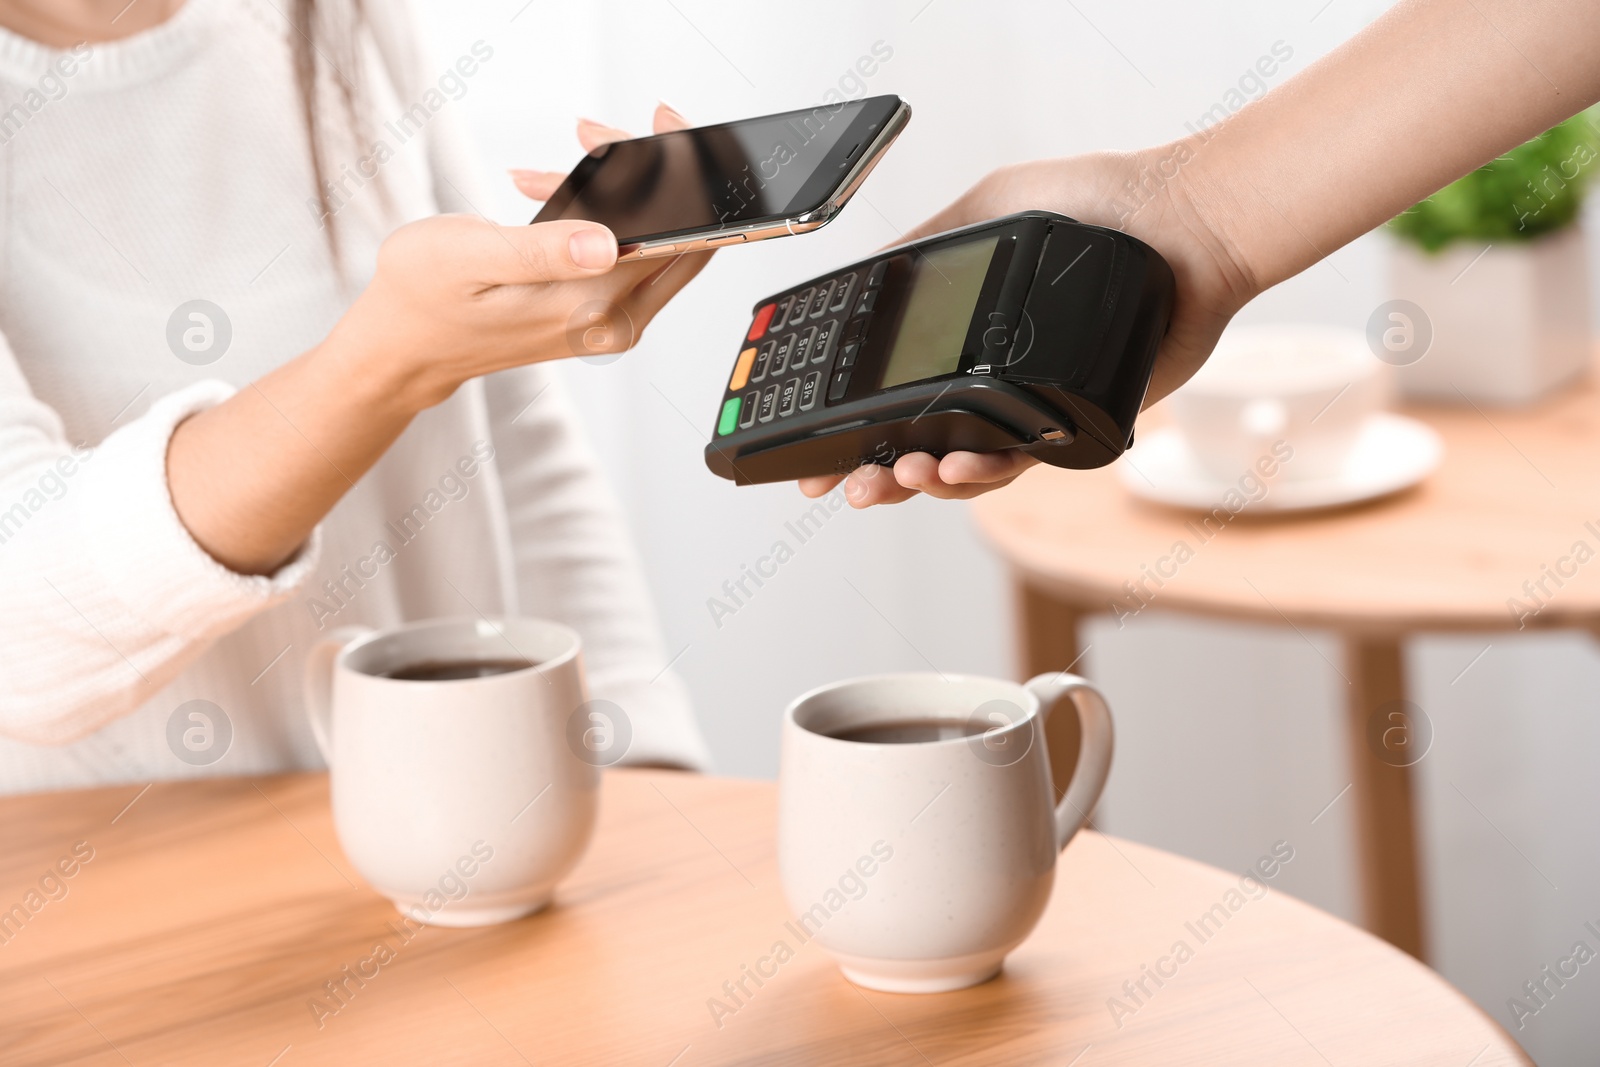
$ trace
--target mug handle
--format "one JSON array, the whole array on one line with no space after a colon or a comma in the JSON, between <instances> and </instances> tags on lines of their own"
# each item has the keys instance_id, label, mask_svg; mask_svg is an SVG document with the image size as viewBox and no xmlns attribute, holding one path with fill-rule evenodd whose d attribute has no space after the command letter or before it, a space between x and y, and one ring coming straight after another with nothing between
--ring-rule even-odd
<instances>
[{"instance_id":1,"label":"mug handle","mask_svg":"<svg viewBox=\"0 0 1600 1067\"><path fill-rule=\"evenodd\" d=\"M1055 811L1057 850L1063 849L1088 819L1104 788L1109 772L1114 744L1113 724L1109 708L1102 694L1082 677L1064 673L1038 675L1024 686L1039 699L1041 705L1039 741L1043 741L1044 722L1064 698L1070 701L1080 722L1081 738L1078 756L1071 780Z\"/></svg>"},{"instance_id":2,"label":"mug handle","mask_svg":"<svg viewBox=\"0 0 1600 1067\"><path fill-rule=\"evenodd\" d=\"M373 632L370 628L359 626L348 626L335 629L315 644L306 658L303 675L303 697L309 723L317 746L325 762L330 766L332 762L332 689L335 665L339 654L352 641Z\"/></svg>"}]
</instances>

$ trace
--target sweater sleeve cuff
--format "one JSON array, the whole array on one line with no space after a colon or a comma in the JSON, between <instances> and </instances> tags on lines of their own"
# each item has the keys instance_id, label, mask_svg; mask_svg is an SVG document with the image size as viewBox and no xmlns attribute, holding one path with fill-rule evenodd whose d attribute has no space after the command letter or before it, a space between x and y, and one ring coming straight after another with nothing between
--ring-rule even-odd
<instances>
[{"instance_id":1,"label":"sweater sleeve cuff","mask_svg":"<svg viewBox=\"0 0 1600 1067\"><path fill-rule=\"evenodd\" d=\"M268 576L239 574L216 561L189 533L172 503L167 477L166 455L173 431L185 418L225 401L234 390L218 380L201 381L157 400L147 414L109 435L85 462L80 509L86 553L104 585L128 608L164 632L196 640L228 631L262 610L289 597L314 570L320 550L320 530L316 530L290 561Z\"/></svg>"},{"instance_id":2,"label":"sweater sleeve cuff","mask_svg":"<svg viewBox=\"0 0 1600 1067\"><path fill-rule=\"evenodd\" d=\"M614 702L628 718L630 738L628 748L618 762L622 765L667 766L703 772L711 770L712 759L692 713L683 684L669 671L653 683L637 682L616 682L601 675L591 678L595 696Z\"/></svg>"}]
</instances>

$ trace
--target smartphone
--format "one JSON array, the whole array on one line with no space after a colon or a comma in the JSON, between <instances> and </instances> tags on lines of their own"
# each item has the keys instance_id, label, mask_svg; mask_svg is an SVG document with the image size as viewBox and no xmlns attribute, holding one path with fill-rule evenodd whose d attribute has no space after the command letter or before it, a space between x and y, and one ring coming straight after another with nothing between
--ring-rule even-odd
<instances>
[{"instance_id":1,"label":"smartphone","mask_svg":"<svg viewBox=\"0 0 1600 1067\"><path fill-rule=\"evenodd\" d=\"M739 121L609 143L587 154L533 220L581 219L603 223L617 236L621 259L644 259L750 242L818 229L837 215L909 120L910 107L896 95L884 95Z\"/></svg>"}]
</instances>

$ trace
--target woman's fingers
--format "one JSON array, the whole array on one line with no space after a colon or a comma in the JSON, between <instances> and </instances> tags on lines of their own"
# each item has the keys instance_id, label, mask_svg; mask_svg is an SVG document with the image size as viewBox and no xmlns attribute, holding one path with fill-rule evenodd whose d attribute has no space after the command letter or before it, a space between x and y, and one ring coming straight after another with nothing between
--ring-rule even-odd
<instances>
[{"instance_id":1,"label":"woman's fingers","mask_svg":"<svg viewBox=\"0 0 1600 1067\"><path fill-rule=\"evenodd\" d=\"M534 200L548 200L566 177L566 173L529 169L512 169L510 173L519 191ZM630 132L585 118L579 118L577 125L578 139L586 152L605 144L633 138ZM664 102L657 105L653 122L655 133L661 133L689 127L688 120Z\"/></svg>"},{"instance_id":2,"label":"woman's fingers","mask_svg":"<svg viewBox=\"0 0 1600 1067\"><path fill-rule=\"evenodd\" d=\"M577 126L578 138L585 151L592 151L601 145L633 138L633 133L586 118L579 118ZM686 118L665 102L659 102L655 110L652 123L653 132L659 134L689 128L690 124Z\"/></svg>"},{"instance_id":3,"label":"woman's fingers","mask_svg":"<svg viewBox=\"0 0 1600 1067\"><path fill-rule=\"evenodd\" d=\"M670 105L662 101L657 104L653 117L652 127L654 133L659 134L690 128L690 123L683 115Z\"/></svg>"},{"instance_id":4,"label":"woman's fingers","mask_svg":"<svg viewBox=\"0 0 1600 1067\"><path fill-rule=\"evenodd\" d=\"M526 169L511 169L509 172L517 189L532 200L545 201L549 200L567 176L561 172Z\"/></svg>"},{"instance_id":5,"label":"woman's fingers","mask_svg":"<svg viewBox=\"0 0 1600 1067\"><path fill-rule=\"evenodd\" d=\"M587 118L579 118L577 125L577 135L580 143L586 152L591 152L602 145L618 141L631 139L633 136L630 132L606 125Z\"/></svg>"},{"instance_id":6,"label":"woman's fingers","mask_svg":"<svg viewBox=\"0 0 1600 1067\"><path fill-rule=\"evenodd\" d=\"M669 259L630 260L618 265L606 279L615 285L614 296L596 296L590 302L599 301L608 307L612 331L609 342L617 347L606 351L621 351L631 349L638 343L643 332L659 311L701 270L712 254L708 252L676 256Z\"/></svg>"},{"instance_id":7,"label":"woman's fingers","mask_svg":"<svg viewBox=\"0 0 1600 1067\"><path fill-rule=\"evenodd\" d=\"M628 131L586 118L579 118L577 125L578 138L585 151L592 151L599 146L618 141L632 139L634 135ZM653 132L659 134L689 128L690 124L686 118L665 102L659 102L654 112L652 124Z\"/></svg>"},{"instance_id":8,"label":"woman's fingers","mask_svg":"<svg viewBox=\"0 0 1600 1067\"><path fill-rule=\"evenodd\" d=\"M628 295L628 311L640 330L691 280L702 270L714 253L709 252L674 255L670 258L643 260L641 265L659 265L636 284Z\"/></svg>"}]
</instances>

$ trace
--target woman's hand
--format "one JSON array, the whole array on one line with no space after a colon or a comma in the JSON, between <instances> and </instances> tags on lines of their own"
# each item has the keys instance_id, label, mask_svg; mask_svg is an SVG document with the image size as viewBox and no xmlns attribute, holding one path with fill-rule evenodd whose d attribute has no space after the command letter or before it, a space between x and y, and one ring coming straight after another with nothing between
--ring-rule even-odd
<instances>
[{"instance_id":1,"label":"woman's hand","mask_svg":"<svg viewBox=\"0 0 1600 1067\"><path fill-rule=\"evenodd\" d=\"M1104 153L1020 164L993 171L949 207L907 235L907 241L1029 208L1052 209L1083 222L1119 229L1148 243L1163 255L1174 271L1177 290L1171 323L1159 350L1146 404L1153 403L1185 382L1206 359L1231 316L1257 292L1255 281L1242 265L1185 181L1184 166L1197 149L1186 141L1141 153ZM957 452L938 459L922 452L901 456L891 469L867 464L845 479L846 498L857 508L903 501L919 492L945 499L966 499L1005 485L1037 461L1018 452L979 453ZM840 477L805 478L798 483L806 496L819 497L839 484Z\"/></svg>"},{"instance_id":2,"label":"woman's hand","mask_svg":"<svg viewBox=\"0 0 1600 1067\"><path fill-rule=\"evenodd\" d=\"M223 565L243 574L270 574L290 558L341 496L370 468L420 411L443 400L471 377L526 363L630 348L659 309L703 266L709 254L618 265L615 238L603 227L579 221L503 228L478 217L458 215L425 219L396 230L382 246L374 280L321 344L176 427L167 451L168 488L179 517L198 543ZM520 189L536 198L547 197L563 176L521 171L514 176ZM586 149L627 134L591 123L580 123L579 136ZM664 104L654 116L657 131L682 128L684 120Z\"/></svg>"},{"instance_id":3,"label":"woman's hand","mask_svg":"<svg viewBox=\"0 0 1600 1067\"><path fill-rule=\"evenodd\" d=\"M374 278L324 344L370 367L392 383L396 397L418 410L441 402L467 379L517 365L574 356L619 352L633 346L656 313L705 265L710 253L618 265L616 236L600 224L573 220L507 228L472 215L443 215L410 223L391 234L381 246ZM517 187L535 199L547 199L565 176L555 172L515 171ZM577 130L585 151L629 134L584 119ZM685 128L686 121L663 103L653 118L656 132Z\"/></svg>"}]
</instances>

